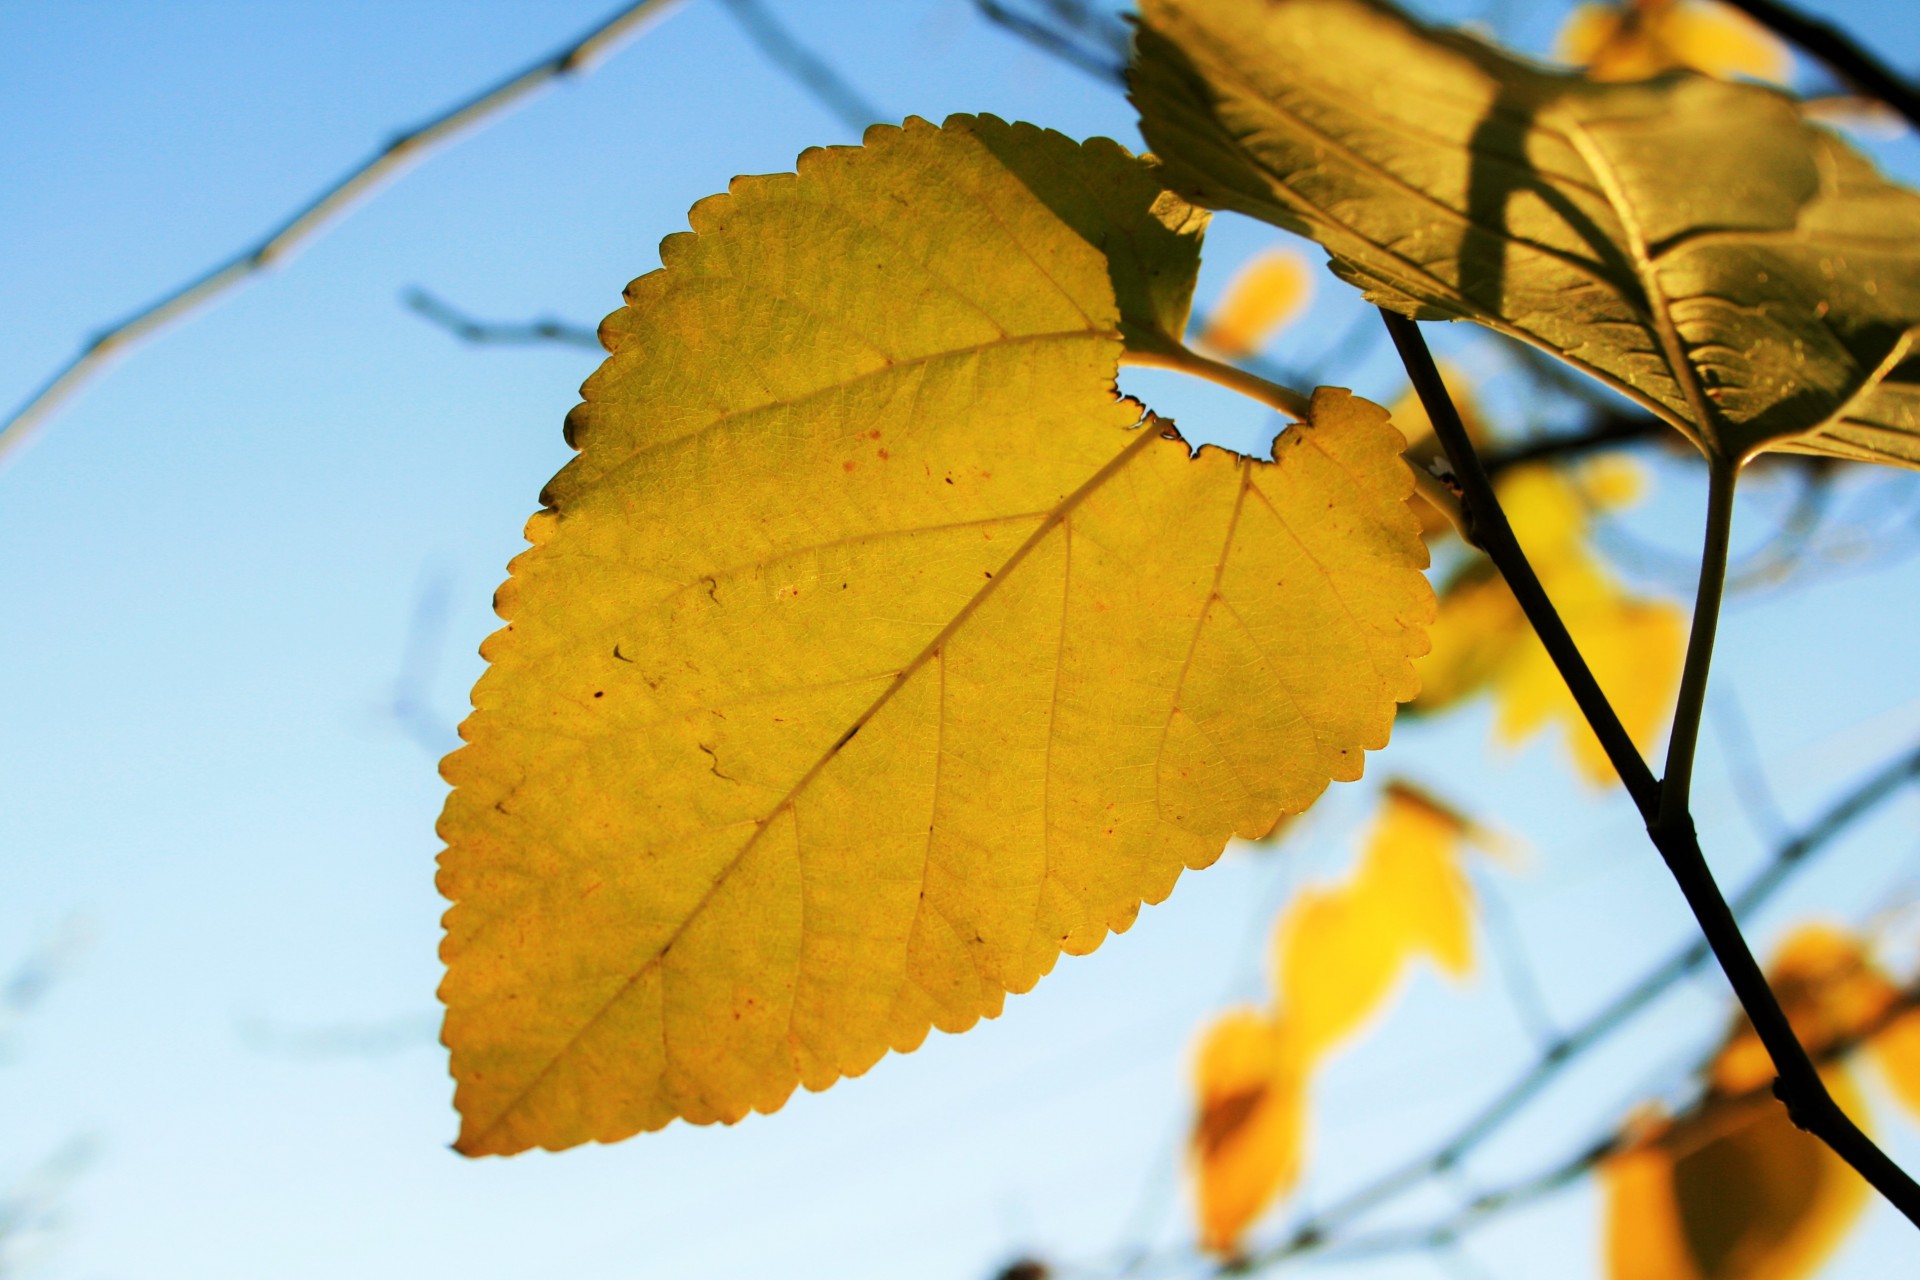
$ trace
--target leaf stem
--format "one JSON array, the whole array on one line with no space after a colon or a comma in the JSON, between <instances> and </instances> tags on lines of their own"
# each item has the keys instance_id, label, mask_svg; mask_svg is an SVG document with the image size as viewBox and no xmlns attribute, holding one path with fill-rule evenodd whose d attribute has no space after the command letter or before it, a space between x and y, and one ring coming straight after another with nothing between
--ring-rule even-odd
<instances>
[{"instance_id":1,"label":"leaf stem","mask_svg":"<svg viewBox=\"0 0 1920 1280\"><path fill-rule=\"evenodd\" d=\"M1834 1101L1767 982L1705 860L1687 807L1670 808L1662 802L1662 793L1552 607L1517 542L1416 325L1412 320L1383 309L1382 316L1463 488L1468 515L1481 544L1504 577L1628 789L1714 955L1777 1070L1774 1091L1797 1126L1823 1141L1915 1225L1920 1227L1920 1186L1871 1141ZM1703 561L1701 603L1717 613L1724 574L1725 542L1719 548L1720 569L1713 569L1715 536L1724 539L1730 520L1733 462L1713 459L1717 478L1711 489L1707 555ZM1696 617L1687 663L1698 697L1703 697L1714 624ZM1678 759L1690 762L1691 747Z\"/></svg>"},{"instance_id":2,"label":"leaf stem","mask_svg":"<svg viewBox=\"0 0 1920 1280\"><path fill-rule=\"evenodd\" d=\"M1726 580L1738 461L1722 457L1709 459L1709 480L1705 532L1694 610L1660 793L1659 819L1662 824L1683 821L1690 808L1690 784L1702 720L1712 655Z\"/></svg>"},{"instance_id":3,"label":"leaf stem","mask_svg":"<svg viewBox=\"0 0 1920 1280\"><path fill-rule=\"evenodd\" d=\"M1305 420L1310 399L1299 392L1238 367L1202 355L1176 343L1144 349L1130 349L1122 355L1122 366L1162 368L1183 372L1238 392L1297 420Z\"/></svg>"}]
</instances>

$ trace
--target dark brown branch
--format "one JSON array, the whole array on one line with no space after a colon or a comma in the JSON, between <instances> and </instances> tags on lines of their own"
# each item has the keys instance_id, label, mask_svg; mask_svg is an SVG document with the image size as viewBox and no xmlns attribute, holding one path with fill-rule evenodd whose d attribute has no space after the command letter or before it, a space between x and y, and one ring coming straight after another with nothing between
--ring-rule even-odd
<instances>
[{"instance_id":1,"label":"dark brown branch","mask_svg":"<svg viewBox=\"0 0 1920 1280\"><path fill-rule=\"evenodd\" d=\"M1415 322L1383 309L1385 322L1462 488L1471 528L1502 574L1640 810L1650 838L1666 863L1728 980L1779 1073L1774 1090L1796 1125L1820 1138L1916 1225L1920 1225L1920 1186L1880 1150L1833 1100L1782 1010L1704 860L1682 790L1663 807L1664 784L1656 784L1552 606L1514 536ZM1689 668L1704 674L1705 652L1697 646L1702 630L1696 617L1696 645L1689 653ZM1711 546L1704 561L1703 583L1710 577ZM1709 607L1717 608L1717 594L1710 594Z\"/></svg>"},{"instance_id":2,"label":"dark brown branch","mask_svg":"<svg viewBox=\"0 0 1920 1280\"><path fill-rule=\"evenodd\" d=\"M384 182L437 147L495 117L553 81L581 73L683 0L638 0L623 7L570 44L516 74L396 136L252 246L91 338L78 353L0 424L0 460L5 458L112 357L290 255L334 222Z\"/></svg>"},{"instance_id":3,"label":"dark brown branch","mask_svg":"<svg viewBox=\"0 0 1920 1280\"><path fill-rule=\"evenodd\" d=\"M1774 0L1726 0L1731 4L1826 66L1844 82L1887 105L1905 119L1912 128L1920 129L1920 89L1883 63L1838 28Z\"/></svg>"},{"instance_id":4,"label":"dark brown branch","mask_svg":"<svg viewBox=\"0 0 1920 1280\"><path fill-rule=\"evenodd\" d=\"M1538 462L1554 462L1659 438L1672 429L1649 414L1606 414L1579 431L1540 438L1489 451L1481 462L1488 474L1495 477L1512 468Z\"/></svg>"},{"instance_id":5,"label":"dark brown branch","mask_svg":"<svg viewBox=\"0 0 1920 1280\"><path fill-rule=\"evenodd\" d=\"M1531 567L1496 498L1489 475L1483 468L1415 322L1383 309L1387 327L1465 497L1473 541L1491 556L1563 677L1628 792L1649 822L1657 813L1659 786L1595 679Z\"/></svg>"}]
</instances>

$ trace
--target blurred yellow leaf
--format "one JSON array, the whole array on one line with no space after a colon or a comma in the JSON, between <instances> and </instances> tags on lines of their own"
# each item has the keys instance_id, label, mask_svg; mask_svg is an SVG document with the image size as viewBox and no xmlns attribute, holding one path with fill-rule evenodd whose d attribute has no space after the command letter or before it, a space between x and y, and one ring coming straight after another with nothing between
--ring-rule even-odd
<instances>
[{"instance_id":1,"label":"blurred yellow leaf","mask_svg":"<svg viewBox=\"0 0 1920 1280\"><path fill-rule=\"evenodd\" d=\"M1281 1024L1269 1014L1248 1008L1228 1012L1203 1035L1194 1070L1198 1105L1190 1143L1202 1248L1221 1257L1235 1254L1246 1231L1264 1209L1296 1184L1300 1172L1305 1111L1305 1065L1295 1048L1286 1042Z\"/></svg>"},{"instance_id":2,"label":"blurred yellow leaf","mask_svg":"<svg viewBox=\"0 0 1920 1280\"><path fill-rule=\"evenodd\" d=\"M1700 1110L1605 1162L1600 1173L1607 1203L1606 1250L1610 1280L1806 1280L1826 1261L1865 1208L1871 1192L1863 1180L1819 1140L1795 1128L1780 1105L1765 1094L1713 1098ZM1829 1089L1849 1114L1858 1115L1863 1102L1843 1070L1822 1072Z\"/></svg>"},{"instance_id":3,"label":"blurred yellow leaf","mask_svg":"<svg viewBox=\"0 0 1920 1280\"><path fill-rule=\"evenodd\" d=\"M1462 847L1473 829L1464 818L1416 789L1397 782L1386 787L1382 806L1358 869L1346 885L1300 893L1276 932L1274 954L1279 1007L1297 1051L1311 1062L1352 1035L1380 1007L1410 963L1425 956L1452 977L1471 971L1471 894L1459 865Z\"/></svg>"},{"instance_id":4,"label":"blurred yellow leaf","mask_svg":"<svg viewBox=\"0 0 1920 1280\"><path fill-rule=\"evenodd\" d=\"M1303 892L1282 916L1273 941L1277 1011L1233 1010L1211 1026L1201 1039L1196 1068L1198 1103L1191 1143L1202 1248L1225 1258L1236 1254L1246 1231L1265 1209L1296 1184L1302 1167L1306 1093L1312 1074L1327 1054L1351 1037L1392 993L1402 972L1423 956L1455 978L1471 971L1471 893L1459 865L1465 843L1492 843L1472 822L1424 792L1396 780L1389 783L1359 867L1343 885Z\"/></svg>"},{"instance_id":5,"label":"blurred yellow leaf","mask_svg":"<svg viewBox=\"0 0 1920 1280\"><path fill-rule=\"evenodd\" d=\"M1279 329L1305 311L1312 297L1312 279L1306 257L1291 249L1269 249L1248 260L1228 281L1221 298L1211 312L1198 342L1229 358L1248 357L1261 349Z\"/></svg>"},{"instance_id":6,"label":"blurred yellow leaf","mask_svg":"<svg viewBox=\"0 0 1920 1280\"><path fill-rule=\"evenodd\" d=\"M1550 598L1636 743L1647 748L1670 712L1684 655L1685 617L1673 603L1631 597L1584 545L1590 511L1633 500L1639 490L1638 470L1615 458L1565 474L1543 465L1514 468L1497 485L1501 502ZM1546 652L1490 561L1469 560L1444 587L1430 654L1419 663L1423 690L1414 710L1433 713L1487 690L1498 700L1497 734L1508 744L1520 743L1554 721L1561 724L1582 775L1601 785L1615 781L1615 773Z\"/></svg>"},{"instance_id":7,"label":"blurred yellow leaf","mask_svg":"<svg viewBox=\"0 0 1920 1280\"><path fill-rule=\"evenodd\" d=\"M1578 6L1569 16L1560 33L1555 54L1563 61L1586 68L1588 75L1598 81L1628 81L1646 79L1674 69L1692 69L1722 78L1745 76L1784 84L1791 71L1791 56L1786 46L1768 30L1738 10L1704 0L1627 0L1623 3L1591 3Z\"/></svg>"},{"instance_id":8,"label":"blurred yellow leaf","mask_svg":"<svg viewBox=\"0 0 1920 1280\"><path fill-rule=\"evenodd\" d=\"M549 485L497 605L509 624L489 640L442 822L446 1025L466 1154L617 1139L674 1119L730 1122L919 1046L931 1027L961 1032L1167 895L1182 869L1211 864L1231 836L1259 837L1384 745L1433 610L1397 435L1378 406L1323 388L1268 462L1189 447L1112 391L1123 344L1166 342L1183 327L1202 219L1121 148L982 118L868 131L866 146L808 151L794 174L744 178L702 204L601 330L611 352L567 422L578 455Z\"/></svg>"},{"instance_id":9,"label":"blurred yellow leaf","mask_svg":"<svg viewBox=\"0 0 1920 1280\"><path fill-rule=\"evenodd\" d=\"M1607 1202L1607 1249L1610 1280L1803 1280L1817 1272L1858 1218L1871 1196L1867 1184L1822 1142L1796 1129L1767 1089L1774 1070L1744 1016L1735 1023L1708 1073L1709 1090L1699 1107L1672 1123L1641 1121L1631 1144L1601 1167ZM1817 926L1796 931L1777 952L1768 977L1801 1042L1816 1056L1832 1052L1882 1021L1898 993L1857 940L1838 930ZM1843 1066L1823 1066L1821 1076L1841 1107L1857 1121L1864 1118L1864 1102Z\"/></svg>"}]
</instances>

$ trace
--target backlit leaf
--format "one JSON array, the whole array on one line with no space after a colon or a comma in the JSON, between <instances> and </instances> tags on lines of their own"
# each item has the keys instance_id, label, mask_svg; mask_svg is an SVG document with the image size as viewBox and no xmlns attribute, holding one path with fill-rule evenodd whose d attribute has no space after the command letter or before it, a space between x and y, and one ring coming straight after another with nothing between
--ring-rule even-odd
<instances>
[{"instance_id":1,"label":"backlit leaf","mask_svg":"<svg viewBox=\"0 0 1920 1280\"><path fill-rule=\"evenodd\" d=\"M1867 1184L1820 1140L1797 1129L1767 1088L1774 1071L1745 1017L1737 1019L1708 1073L1709 1091L1697 1107L1672 1123L1644 1122L1635 1141L1601 1167L1607 1202L1607 1250L1611 1280L1805 1280L1825 1262L1863 1211L1871 1194ZM1879 1023L1896 992L1855 939L1834 929L1815 927L1800 930L1782 945L1769 968L1769 979L1802 1044L1819 1057ZM1830 1064L1820 1073L1834 1099L1856 1121L1865 1118L1864 1102L1842 1065Z\"/></svg>"},{"instance_id":2,"label":"backlit leaf","mask_svg":"<svg viewBox=\"0 0 1920 1280\"><path fill-rule=\"evenodd\" d=\"M1615 464L1563 473L1543 465L1516 468L1500 477L1499 497L1544 587L1635 742L1646 750L1670 712L1684 656L1686 618L1677 605L1630 595L1585 545L1586 509L1629 501L1637 485ZM1511 593L1489 560L1468 560L1443 588L1431 653L1419 663L1424 687L1414 709L1432 713L1488 690L1498 702L1497 733L1507 743L1522 742L1553 722L1561 725L1581 772L1597 784L1611 784L1617 778L1599 743Z\"/></svg>"},{"instance_id":3,"label":"backlit leaf","mask_svg":"<svg viewBox=\"0 0 1920 1280\"><path fill-rule=\"evenodd\" d=\"M1190 1146L1202 1248L1223 1258L1237 1253L1246 1231L1267 1207L1295 1185L1300 1174L1305 1113L1305 1064L1295 1046L1285 1043L1283 1026L1268 1013L1241 1008L1222 1017L1203 1036L1194 1070L1198 1105Z\"/></svg>"},{"instance_id":4,"label":"backlit leaf","mask_svg":"<svg viewBox=\"0 0 1920 1280\"><path fill-rule=\"evenodd\" d=\"M1165 160L1164 180L1198 204L1241 211L1321 241L1341 273L1379 303L1418 317L1470 319L1554 353L1603 380L1717 452L1738 458L1789 441L1798 449L1913 464L1913 438L1881 413L1856 437L1847 426L1880 378L1901 361L1920 316L1920 196L1888 182L1838 137L1803 120L1791 98L1763 87L1684 75L1636 84L1603 84L1517 60L1468 35L1429 28L1378 0L1146 0L1132 87L1147 141Z\"/></svg>"},{"instance_id":5,"label":"backlit leaf","mask_svg":"<svg viewBox=\"0 0 1920 1280\"><path fill-rule=\"evenodd\" d=\"M1197 1106L1191 1145L1202 1248L1222 1257L1234 1257L1249 1226L1297 1183L1302 1168L1308 1084L1325 1057L1350 1039L1381 1008L1411 964L1424 957L1455 978L1471 970L1471 895L1460 865L1466 843L1491 843L1471 822L1419 789L1395 780L1383 788L1382 805L1359 865L1344 884L1302 892L1282 916L1273 940L1275 1012L1236 1009L1215 1022L1202 1037L1196 1067Z\"/></svg>"},{"instance_id":6,"label":"backlit leaf","mask_svg":"<svg viewBox=\"0 0 1920 1280\"><path fill-rule=\"evenodd\" d=\"M1462 817L1413 788L1400 784L1389 787L1359 867L1350 882L1327 890L1307 890L1297 896L1276 933L1274 951L1278 1004L1297 1053L1315 1060L1352 1036L1385 1001L1408 966L1425 957L1451 976L1461 977L1471 970L1471 895L1460 867L1461 851L1473 828Z\"/></svg>"},{"instance_id":7,"label":"backlit leaf","mask_svg":"<svg viewBox=\"0 0 1920 1280\"><path fill-rule=\"evenodd\" d=\"M1268 250L1249 259L1229 280L1221 299L1211 312L1198 342L1229 358L1245 357L1259 351L1279 329L1304 311L1311 299L1312 283L1306 259L1294 250Z\"/></svg>"},{"instance_id":8,"label":"backlit leaf","mask_svg":"<svg viewBox=\"0 0 1920 1280\"><path fill-rule=\"evenodd\" d=\"M1570 13L1558 37L1556 53L1560 59L1583 67L1595 81L1642 80L1674 69L1691 69L1723 78L1744 76L1784 83L1792 67L1789 52L1776 36L1744 14L1725 5L1697 0L1627 0L1623 3L1584 3Z\"/></svg>"},{"instance_id":9,"label":"backlit leaf","mask_svg":"<svg viewBox=\"0 0 1920 1280\"><path fill-rule=\"evenodd\" d=\"M446 1026L468 1154L616 1139L672 1120L733 1121L920 1045L930 1027L960 1032L1036 982L1063 952L1087 953L1236 836L1259 837L1385 743L1432 612L1398 436L1377 406L1325 388L1265 462L1187 445L1113 392L1121 349L1177 337L1193 280L1199 219L1118 146L959 117L869 132L865 147L809 151L794 174L747 178L702 204L601 330L611 352L567 422L578 456L549 485L497 605L509 624L489 640L463 747L445 761Z\"/></svg>"}]
</instances>

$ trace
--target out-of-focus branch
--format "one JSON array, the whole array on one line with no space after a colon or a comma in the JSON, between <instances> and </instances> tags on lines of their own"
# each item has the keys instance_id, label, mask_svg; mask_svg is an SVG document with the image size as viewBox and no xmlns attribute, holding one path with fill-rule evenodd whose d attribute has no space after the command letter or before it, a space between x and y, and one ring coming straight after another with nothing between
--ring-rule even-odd
<instances>
[{"instance_id":1,"label":"out-of-focus branch","mask_svg":"<svg viewBox=\"0 0 1920 1280\"><path fill-rule=\"evenodd\" d=\"M1117 49L1109 39L1105 49L1090 48L1084 41L1084 26L1078 31L1022 13L999 0L975 0L975 6L983 18L1016 36L1041 51L1113 87L1124 90L1126 86L1127 38L1121 29ZM1057 21L1060 6L1052 5Z\"/></svg>"},{"instance_id":2,"label":"out-of-focus branch","mask_svg":"<svg viewBox=\"0 0 1920 1280\"><path fill-rule=\"evenodd\" d=\"M1542 1198L1584 1178L1611 1157L1634 1145L1637 1136L1625 1127L1559 1163L1500 1188L1480 1193L1453 1213L1424 1226L1396 1228L1354 1236L1328 1247L1323 1258L1349 1260L1449 1247L1489 1219ZM1737 1094L1702 1090L1692 1103L1667 1119L1671 1125L1682 1125L1711 1111L1725 1119L1745 1112L1756 1116L1778 1105L1770 1083ZM1897 1020L1920 1006L1920 986L1909 987L1852 1035L1837 1039L1810 1056L1823 1067L1844 1060ZM1705 1076L1711 1060L1696 1067L1695 1076Z\"/></svg>"},{"instance_id":3,"label":"out-of-focus branch","mask_svg":"<svg viewBox=\"0 0 1920 1280\"><path fill-rule=\"evenodd\" d=\"M1625 990L1543 1051L1534 1063L1470 1117L1440 1146L1379 1176L1303 1222L1283 1241L1250 1257L1249 1267L1269 1266L1329 1246L1343 1226L1434 1177L1456 1168L1558 1078L1581 1054L1631 1021L1681 980L1699 971L1713 955L1703 936L1676 950ZM1731 897L1734 916L1744 919L1770 899L1796 870L1860 820L1920 777L1920 747L1890 762L1827 809L1817 820L1777 848L1767 865Z\"/></svg>"},{"instance_id":4,"label":"out-of-focus branch","mask_svg":"<svg viewBox=\"0 0 1920 1280\"><path fill-rule=\"evenodd\" d=\"M805 46L758 0L721 0L722 5L774 66L785 73L858 135L869 125L888 118L887 114L871 103L829 63Z\"/></svg>"},{"instance_id":5,"label":"out-of-focus branch","mask_svg":"<svg viewBox=\"0 0 1920 1280\"><path fill-rule=\"evenodd\" d=\"M515 107L539 89L559 79L583 73L653 21L677 7L683 0L638 0L623 7L565 47L394 138L252 246L91 338L78 353L0 424L0 460L12 453L110 359L167 325L191 313L289 255L343 216L351 207L436 148Z\"/></svg>"},{"instance_id":6,"label":"out-of-focus branch","mask_svg":"<svg viewBox=\"0 0 1920 1280\"><path fill-rule=\"evenodd\" d=\"M423 289L415 287L402 296L407 307L460 340L477 345L530 345L557 344L599 351L603 350L592 327L549 317L521 322L497 322L481 320L461 311Z\"/></svg>"},{"instance_id":7,"label":"out-of-focus branch","mask_svg":"<svg viewBox=\"0 0 1920 1280\"><path fill-rule=\"evenodd\" d=\"M1826 66L1843 81L1888 105L1914 128L1920 130L1920 89L1893 71L1838 28L1774 0L1726 0L1731 4Z\"/></svg>"}]
</instances>

